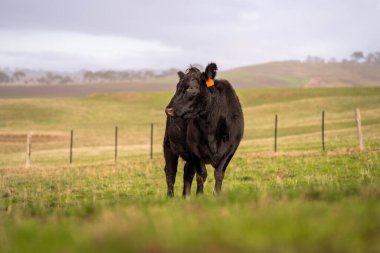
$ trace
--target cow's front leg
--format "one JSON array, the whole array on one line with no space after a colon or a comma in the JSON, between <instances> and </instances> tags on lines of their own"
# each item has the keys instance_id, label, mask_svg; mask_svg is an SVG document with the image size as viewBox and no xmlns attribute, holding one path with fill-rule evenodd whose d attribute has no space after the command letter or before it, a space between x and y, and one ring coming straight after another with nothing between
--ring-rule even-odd
<instances>
[{"instance_id":1,"label":"cow's front leg","mask_svg":"<svg viewBox=\"0 0 380 253\"><path fill-rule=\"evenodd\" d=\"M223 180L224 178L225 171L217 168L214 172L215 183L214 190L214 195L216 195L220 194Z\"/></svg>"},{"instance_id":2,"label":"cow's front leg","mask_svg":"<svg viewBox=\"0 0 380 253\"><path fill-rule=\"evenodd\" d=\"M178 160L178 156L172 153L172 152L170 148L169 143L165 143L164 146L165 167L166 180L167 184L167 196L169 197L173 197L174 195L174 187L177 170Z\"/></svg>"},{"instance_id":3,"label":"cow's front leg","mask_svg":"<svg viewBox=\"0 0 380 253\"><path fill-rule=\"evenodd\" d=\"M230 155L223 159L222 160L215 169L214 173L215 181L214 191L214 195L220 194L224 177L225 171L229 163L233 156L233 154Z\"/></svg>"},{"instance_id":4,"label":"cow's front leg","mask_svg":"<svg viewBox=\"0 0 380 253\"><path fill-rule=\"evenodd\" d=\"M197 188L196 195L203 194L203 192L204 184L207 178L207 171L204 163L200 163L199 166L198 168L197 166Z\"/></svg>"},{"instance_id":5,"label":"cow's front leg","mask_svg":"<svg viewBox=\"0 0 380 253\"><path fill-rule=\"evenodd\" d=\"M183 197L185 197L190 196L191 192L191 186L195 173L195 169L192 163L186 162L184 168L184 182L183 193Z\"/></svg>"}]
</instances>

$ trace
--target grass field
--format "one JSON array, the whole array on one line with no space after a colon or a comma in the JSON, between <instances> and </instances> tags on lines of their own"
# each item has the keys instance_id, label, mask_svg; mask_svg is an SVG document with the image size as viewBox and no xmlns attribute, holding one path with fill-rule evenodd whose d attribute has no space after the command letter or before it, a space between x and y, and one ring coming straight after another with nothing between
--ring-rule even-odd
<instances>
[{"instance_id":1,"label":"grass field","mask_svg":"<svg viewBox=\"0 0 380 253\"><path fill-rule=\"evenodd\" d=\"M148 252L229 252L233 251L302 252L380 252L380 246L380 106L380 88L333 88L329 89L284 89L242 90L238 91L245 115L245 137L226 174L222 196L212 196L213 181L212 168L208 167L209 176L205 186L205 196L184 200L180 197L183 171L178 170L175 199L165 198L165 180L161 147L165 119L163 111L171 96L169 92L100 94L87 97L50 99L0 99L0 252L123 252L127 251ZM364 139L367 152L358 152L354 113L356 106L361 109ZM33 130L32 168L25 168L25 134ZM279 116L279 155L273 155L273 125L276 112ZM326 110L326 153L321 153L321 110ZM74 164L68 165L69 129L75 129ZM113 162L114 128L119 126L119 161L116 166ZM154 160L149 159L150 122L155 123Z\"/></svg>"}]
</instances>

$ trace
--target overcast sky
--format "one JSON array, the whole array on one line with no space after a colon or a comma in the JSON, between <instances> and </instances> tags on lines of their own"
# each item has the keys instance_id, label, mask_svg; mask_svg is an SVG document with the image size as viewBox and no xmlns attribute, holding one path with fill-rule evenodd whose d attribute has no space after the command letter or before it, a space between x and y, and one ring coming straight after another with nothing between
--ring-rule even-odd
<instances>
[{"instance_id":1,"label":"overcast sky","mask_svg":"<svg viewBox=\"0 0 380 253\"><path fill-rule=\"evenodd\" d=\"M142 68L163 69L171 67L184 68L191 63L199 63L204 65L213 60L223 69L277 60L298 59L303 60L308 54L327 58L334 57L340 58L349 56L353 50L372 51L380 51L380 0L316 0L312 1L298 0L234 0L190 0L61 0L0 0L0 67L43 69L72 71L84 69L138 69Z\"/></svg>"}]
</instances>

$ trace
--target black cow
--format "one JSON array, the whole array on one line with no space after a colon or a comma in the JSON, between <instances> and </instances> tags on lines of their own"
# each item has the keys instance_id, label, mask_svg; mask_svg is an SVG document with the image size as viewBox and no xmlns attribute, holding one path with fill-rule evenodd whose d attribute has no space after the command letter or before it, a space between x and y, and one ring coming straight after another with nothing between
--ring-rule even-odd
<instances>
[{"instance_id":1,"label":"black cow","mask_svg":"<svg viewBox=\"0 0 380 253\"><path fill-rule=\"evenodd\" d=\"M216 63L211 63L206 67L205 72L201 72L198 68L191 67L184 73L178 71L179 79L175 94L166 109L167 118L164 142L165 169L167 185L167 195L171 198L174 194L173 189L176 175L179 156L186 161L184 168L184 180L183 197L190 195L193 177L197 172L197 194L203 193L203 185L206 179L207 175L205 164L211 164L215 169L214 173L215 181L214 193L220 193L225 171L239 144L243 136L244 126L243 114L239 100L235 92L230 83L226 80L215 80L217 68Z\"/></svg>"}]
</instances>

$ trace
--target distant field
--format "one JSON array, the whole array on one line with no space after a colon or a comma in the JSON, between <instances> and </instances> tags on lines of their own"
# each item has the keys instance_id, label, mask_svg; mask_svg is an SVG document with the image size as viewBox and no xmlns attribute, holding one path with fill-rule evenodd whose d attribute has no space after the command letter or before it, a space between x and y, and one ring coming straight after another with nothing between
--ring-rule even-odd
<instances>
[{"instance_id":1,"label":"distant field","mask_svg":"<svg viewBox=\"0 0 380 253\"><path fill-rule=\"evenodd\" d=\"M380 252L380 88L336 88L304 89L287 89L238 90L245 117L245 137L226 174L222 196L212 196L213 170L208 166L209 175L205 187L205 196L184 201L180 196L182 185L183 169L178 170L175 199L167 200L165 196L165 178L163 170L162 145L165 118L164 109L173 92L140 92L97 94L85 97L62 98L0 99L0 252L124 252L128 251L147 252L280 252ZM364 139L367 152L358 152L354 113L356 107L361 109ZM25 138L28 131L33 131L32 168L25 168ZM273 136L274 116L277 112L279 116L279 155L273 155ZM114 126L119 126L119 161L116 166L113 162ZM326 153L321 152L321 111L326 111ZM150 122L155 125L154 160L149 159ZM74 129L74 164L68 166L70 129Z\"/></svg>"},{"instance_id":2,"label":"distant field","mask_svg":"<svg viewBox=\"0 0 380 253\"><path fill-rule=\"evenodd\" d=\"M176 84L174 79L170 82L166 82L156 83L152 82L142 83L127 82L121 83L109 83L87 84L58 85L44 85L24 86L20 85L16 86L0 86L0 98L40 98L63 97L74 97L87 96L95 93L118 92L153 91L161 91L173 89Z\"/></svg>"},{"instance_id":3,"label":"distant field","mask_svg":"<svg viewBox=\"0 0 380 253\"><path fill-rule=\"evenodd\" d=\"M380 64L336 63L314 64L295 61L282 61L246 66L224 71L223 66L219 66L221 69L218 74L218 78L228 79L235 87L241 89L264 88L297 88L345 87L380 86ZM94 93L117 92L165 91L173 90L178 80L178 76L176 74L163 77L140 80L135 80L114 82L86 83L81 83L66 85L44 85L26 86L18 85L14 86L10 85L0 85L0 98L31 98L88 96Z\"/></svg>"}]
</instances>

